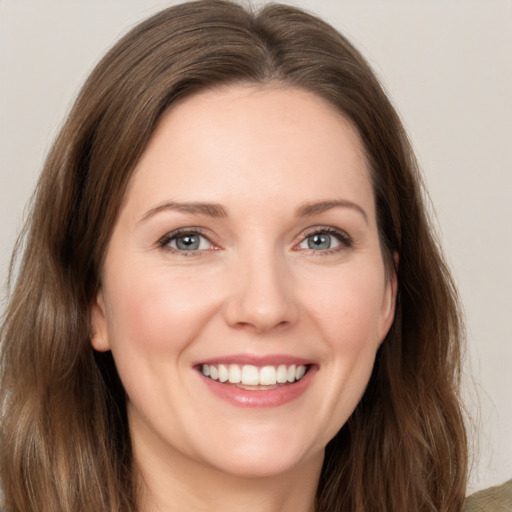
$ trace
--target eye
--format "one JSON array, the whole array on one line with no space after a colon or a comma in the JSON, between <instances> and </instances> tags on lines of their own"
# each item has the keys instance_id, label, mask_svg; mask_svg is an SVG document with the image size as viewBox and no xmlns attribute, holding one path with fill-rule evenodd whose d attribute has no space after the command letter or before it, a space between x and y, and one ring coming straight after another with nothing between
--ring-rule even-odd
<instances>
[{"instance_id":1,"label":"eye","mask_svg":"<svg viewBox=\"0 0 512 512\"><path fill-rule=\"evenodd\" d=\"M194 252L214 249L215 247L208 238L197 231L193 230L178 230L168 234L160 240L159 244L161 247L176 251L185 252Z\"/></svg>"},{"instance_id":2,"label":"eye","mask_svg":"<svg viewBox=\"0 0 512 512\"><path fill-rule=\"evenodd\" d=\"M327 252L340 250L352 246L352 240L346 233L332 228L323 228L312 232L307 235L298 246L298 249L307 250L318 252Z\"/></svg>"}]
</instances>

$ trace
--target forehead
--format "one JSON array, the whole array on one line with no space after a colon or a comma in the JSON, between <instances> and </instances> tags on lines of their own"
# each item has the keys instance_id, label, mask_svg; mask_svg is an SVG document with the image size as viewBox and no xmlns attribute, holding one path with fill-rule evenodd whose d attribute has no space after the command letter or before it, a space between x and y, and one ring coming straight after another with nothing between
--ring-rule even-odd
<instances>
[{"instance_id":1,"label":"forehead","mask_svg":"<svg viewBox=\"0 0 512 512\"><path fill-rule=\"evenodd\" d=\"M359 134L351 122L329 103L314 94L295 87L236 85L207 91L191 96L170 108L163 116L135 169L127 193L127 200L142 203L151 196L151 201L168 200L170 194L173 200L233 201L233 193L254 203L255 198L283 201L283 190L291 198L312 201L347 195L368 202L372 195L367 162Z\"/></svg>"}]
</instances>

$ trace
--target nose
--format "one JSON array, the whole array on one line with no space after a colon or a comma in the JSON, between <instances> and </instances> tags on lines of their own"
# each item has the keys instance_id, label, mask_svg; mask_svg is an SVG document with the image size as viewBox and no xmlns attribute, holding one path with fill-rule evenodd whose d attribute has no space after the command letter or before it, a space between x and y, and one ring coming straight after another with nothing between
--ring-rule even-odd
<instances>
[{"instance_id":1,"label":"nose","mask_svg":"<svg viewBox=\"0 0 512 512\"><path fill-rule=\"evenodd\" d=\"M292 276L284 257L274 254L270 251L265 254L260 251L249 256L241 257L235 268L231 269L232 292L227 301L225 311L226 321L232 328L245 329L260 334L279 328L285 328L294 324L299 316L299 309L295 296Z\"/></svg>"}]
</instances>

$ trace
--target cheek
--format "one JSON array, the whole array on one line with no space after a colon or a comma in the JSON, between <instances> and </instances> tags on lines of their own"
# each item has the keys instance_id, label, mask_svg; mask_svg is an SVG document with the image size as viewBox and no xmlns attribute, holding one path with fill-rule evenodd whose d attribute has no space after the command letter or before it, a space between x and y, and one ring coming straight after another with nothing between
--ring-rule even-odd
<instances>
[{"instance_id":1,"label":"cheek","mask_svg":"<svg viewBox=\"0 0 512 512\"><path fill-rule=\"evenodd\" d=\"M211 286L211 281L194 278L186 272L170 272L157 268L135 271L128 276L120 276L115 282L109 283L108 294L111 299L107 305L109 329L113 349L130 346L141 351L175 352L192 341L216 309L215 286Z\"/></svg>"},{"instance_id":2,"label":"cheek","mask_svg":"<svg viewBox=\"0 0 512 512\"><path fill-rule=\"evenodd\" d=\"M321 440L325 443L332 439L348 419L363 396L374 366L375 356L380 344L378 329L385 288L385 281L378 264L358 267L353 265L335 269L328 278L322 279L320 271L314 280L308 280L315 285L309 287L308 310L313 323L314 333L321 335L319 347L322 351L321 368L319 375L321 380L322 398L315 407L315 417L319 418L319 428L322 432Z\"/></svg>"},{"instance_id":3,"label":"cheek","mask_svg":"<svg viewBox=\"0 0 512 512\"><path fill-rule=\"evenodd\" d=\"M316 280L317 285L310 291L309 308L317 322L321 327L330 345L342 348L347 351L360 351L366 346L377 347L380 341L379 334L385 291L384 278L377 268L348 269L344 272L332 273L330 279Z\"/></svg>"}]
</instances>

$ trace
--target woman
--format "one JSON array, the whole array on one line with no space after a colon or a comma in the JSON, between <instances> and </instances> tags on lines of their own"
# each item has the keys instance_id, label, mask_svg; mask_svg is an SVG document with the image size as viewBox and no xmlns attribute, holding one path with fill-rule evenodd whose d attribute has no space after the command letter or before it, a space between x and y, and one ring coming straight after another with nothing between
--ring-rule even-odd
<instances>
[{"instance_id":1,"label":"woman","mask_svg":"<svg viewBox=\"0 0 512 512\"><path fill-rule=\"evenodd\" d=\"M167 9L134 28L101 61L86 82L45 164L23 240L23 256L2 329L2 483L7 511L148 510L274 510L363 511L460 510L465 494L467 448L458 395L461 331L456 292L429 227L421 196L421 180L403 127L368 65L346 39L325 23L294 8L274 4L254 14L233 3L217 0L188 3Z\"/></svg>"}]
</instances>

